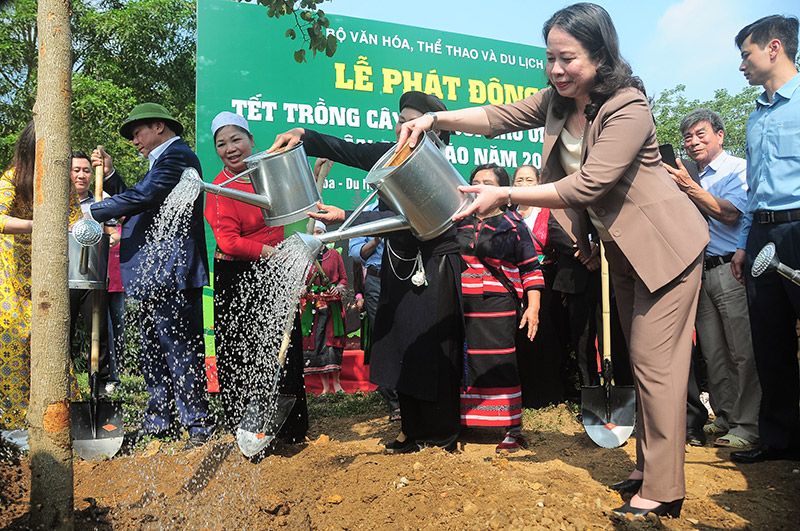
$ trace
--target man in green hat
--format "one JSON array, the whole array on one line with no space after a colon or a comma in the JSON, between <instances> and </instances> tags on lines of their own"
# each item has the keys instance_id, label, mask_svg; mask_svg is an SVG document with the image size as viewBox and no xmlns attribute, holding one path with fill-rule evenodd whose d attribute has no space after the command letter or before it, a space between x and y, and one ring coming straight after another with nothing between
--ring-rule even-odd
<instances>
[{"instance_id":1,"label":"man in green hat","mask_svg":"<svg viewBox=\"0 0 800 531\"><path fill-rule=\"evenodd\" d=\"M142 428L133 436L132 443L146 435L161 437L174 434L175 420L173 411L177 410L179 423L189 432L189 447L199 446L207 441L214 428L208 413L208 405L205 393L202 303L202 287L208 283L208 267L203 218L203 201L202 194L193 203L188 230L178 241L170 242L170 250L160 254L158 267L146 263L144 248L161 206L180 179L183 171L190 166L201 173L198 157L180 136L184 128L161 104L143 103L134 108L120 128L120 134L129 140L143 156L149 159L150 169L138 183L128 189L105 152L93 153L93 165L104 165L105 180L104 189L113 196L91 205L90 215L99 222L124 218L120 251L121 275L126 294L140 301L141 368L150 397Z\"/></svg>"}]
</instances>

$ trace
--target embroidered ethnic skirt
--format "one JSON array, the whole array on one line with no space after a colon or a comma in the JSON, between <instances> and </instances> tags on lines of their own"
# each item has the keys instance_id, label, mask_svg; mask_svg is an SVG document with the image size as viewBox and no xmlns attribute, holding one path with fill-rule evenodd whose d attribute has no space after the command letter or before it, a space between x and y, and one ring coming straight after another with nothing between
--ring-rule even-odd
<instances>
[{"instance_id":1,"label":"embroidered ethnic skirt","mask_svg":"<svg viewBox=\"0 0 800 531\"><path fill-rule=\"evenodd\" d=\"M516 358L515 335L517 324L517 301L510 295L463 295L466 336L464 355L464 381L461 396L461 424L465 426L500 427L520 426L522 421L522 406L521 387Z\"/></svg>"}]
</instances>

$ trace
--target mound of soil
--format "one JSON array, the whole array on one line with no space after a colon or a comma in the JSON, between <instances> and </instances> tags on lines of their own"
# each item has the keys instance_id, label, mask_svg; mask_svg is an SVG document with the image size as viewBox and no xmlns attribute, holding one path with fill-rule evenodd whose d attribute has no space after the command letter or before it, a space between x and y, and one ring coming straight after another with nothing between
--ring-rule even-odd
<instances>
[{"instance_id":1,"label":"mound of soil","mask_svg":"<svg viewBox=\"0 0 800 531\"><path fill-rule=\"evenodd\" d=\"M455 454L432 448L408 455L383 455L381 443L395 436L398 425L376 415L315 419L306 444L278 447L275 453L255 464L240 456L232 436L221 436L200 449L182 452L179 444L152 444L139 453L99 463L75 462L76 528L81 529L389 529L690 529L796 529L800 520L800 463L783 461L753 465L736 465L728 459L729 450L710 448L687 448L687 496L680 519L612 519L610 510L622 504L619 495L604 486L625 477L633 467L634 443L615 450L600 449L590 441L568 407L560 406L530 413L524 421L530 448L513 454L497 455L494 448L502 434L496 431L472 431L465 433ZM0 462L0 527L24 528L27 523L29 471L26 460Z\"/></svg>"}]
</instances>

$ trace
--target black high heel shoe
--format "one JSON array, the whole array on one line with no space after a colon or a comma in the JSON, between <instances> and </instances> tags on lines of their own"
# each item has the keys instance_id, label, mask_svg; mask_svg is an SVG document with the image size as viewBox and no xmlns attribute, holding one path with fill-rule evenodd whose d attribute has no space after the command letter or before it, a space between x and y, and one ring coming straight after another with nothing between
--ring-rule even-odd
<instances>
[{"instance_id":1,"label":"black high heel shoe","mask_svg":"<svg viewBox=\"0 0 800 531\"><path fill-rule=\"evenodd\" d=\"M609 484L609 488L622 494L636 494L640 489L643 483L643 479L626 479L610 485Z\"/></svg>"},{"instance_id":2,"label":"black high heel shoe","mask_svg":"<svg viewBox=\"0 0 800 531\"><path fill-rule=\"evenodd\" d=\"M645 516L651 513L660 516L669 516L673 518L679 517L684 499L683 498L668 502L661 503L654 508L650 509L639 508L631 506L630 501L626 502L623 506L613 510L614 515L623 516L629 513L635 516Z\"/></svg>"}]
</instances>

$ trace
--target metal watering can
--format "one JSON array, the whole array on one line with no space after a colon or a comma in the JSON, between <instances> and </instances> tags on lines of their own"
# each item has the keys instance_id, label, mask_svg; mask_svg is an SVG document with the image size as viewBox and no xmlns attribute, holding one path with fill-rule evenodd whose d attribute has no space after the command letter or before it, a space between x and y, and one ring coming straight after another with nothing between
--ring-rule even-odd
<instances>
[{"instance_id":1,"label":"metal watering can","mask_svg":"<svg viewBox=\"0 0 800 531\"><path fill-rule=\"evenodd\" d=\"M109 235L104 233L101 224L91 219L81 219L73 225L68 242L68 284L70 289L105 290L107 286L107 281L109 246Z\"/></svg>"},{"instance_id":2,"label":"metal watering can","mask_svg":"<svg viewBox=\"0 0 800 531\"><path fill-rule=\"evenodd\" d=\"M272 153L260 152L245 159L248 169L218 185L203 182L196 170L188 167L182 174L182 179L192 179L200 181L205 192L214 194L243 202L261 208L266 227L283 226L306 218L308 212L317 212L316 203L321 200L302 142L289 149ZM248 174L250 177L255 193L250 193L223 187L228 184Z\"/></svg>"},{"instance_id":3,"label":"metal watering can","mask_svg":"<svg viewBox=\"0 0 800 531\"><path fill-rule=\"evenodd\" d=\"M459 192L458 187L466 184L463 178L446 158L443 152L444 146L435 134L427 132L413 151L406 146L400 149L393 148L377 161L366 177L366 182L374 191L356 208L352 214L337 230L318 236L296 234L308 248L309 257L315 257L324 244L348 238L374 235L409 229L415 237L423 241L431 240L447 231L453 224L452 217L471 203L474 196ZM397 215L387 218L351 227L356 218L374 198L378 194Z\"/></svg>"}]
</instances>

